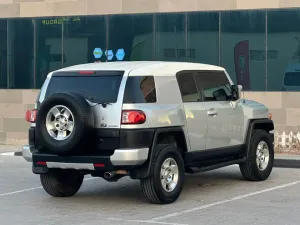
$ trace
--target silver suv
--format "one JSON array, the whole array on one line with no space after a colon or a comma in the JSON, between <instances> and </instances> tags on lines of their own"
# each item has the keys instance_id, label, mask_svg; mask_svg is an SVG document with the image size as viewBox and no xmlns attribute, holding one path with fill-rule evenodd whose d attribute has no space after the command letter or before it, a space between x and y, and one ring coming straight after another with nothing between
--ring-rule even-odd
<instances>
[{"instance_id":1,"label":"silver suv","mask_svg":"<svg viewBox=\"0 0 300 225\"><path fill-rule=\"evenodd\" d=\"M274 161L273 134L274 125L267 107L254 101L240 99L242 87L233 84L225 69L217 66L193 63L171 62L108 62L77 65L52 72L48 75L38 96L35 109L27 111L26 118L31 124L29 131L29 145L23 147L23 157L32 163L32 173L39 174L42 185L47 193L56 197L65 197L74 195L80 189L85 175L100 177L108 181L116 181L125 176L140 180L144 195L150 202L164 204L171 203L177 200L183 188L185 174L211 170L235 164L239 164L242 175L245 179L253 181L262 181L268 178L272 170Z\"/></svg>"}]
</instances>

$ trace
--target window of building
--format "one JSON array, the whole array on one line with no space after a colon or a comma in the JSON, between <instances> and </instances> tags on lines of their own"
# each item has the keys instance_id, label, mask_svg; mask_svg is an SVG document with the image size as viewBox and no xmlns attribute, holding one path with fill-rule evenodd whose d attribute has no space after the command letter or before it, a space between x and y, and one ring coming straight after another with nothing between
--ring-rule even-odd
<instances>
[{"instance_id":1,"label":"window of building","mask_svg":"<svg viewBox=\"0 0 300 225\"><path fill-rule=\"evenodd\" d=\"M242 85L244 91L265 91L266 89L266 46L266 11L254 10L256 11L243 11L221 12L221 66L225 67L234 83Z\"/></svg>"},{"instance_id":2,"label":"window of building","mask_svg":"<svg viewBox=\"0 0 300 225\"><path fill-rule=\"evenodd\" d=\"M63 57L62 52L62 25L66 19L67 21L69 17L52 17L48 18L47 17L43 18L34 20L35 25L36 55L36 71L35 69L36 89L41 87L49 72L59 69L63 67L62 61ZM66 59L64 56L64 60Z\"/></svg>"},{"instance_id":3,"label":"window of building","mask_svg":"<svg viewBox=\"0 0 300 225\"><path fill-rule=\"evenodd\" d=\"M3 89L8 88L7 69L7 20L2 19L1 21L0 19L0 88Z\"/></svg>"},{"instance_id":4,"label":"window of building","mask_svg":"<svg viewBox=\"0 0 300 225\"><path fill-rule=\"evenodd\" d=\"M185 55L186 61L193 62L204 63L208 64L219 65L219 12L199 12L195 13L187 13L187 47Z\"/></svg>"},{"instance_id":5,"label":"window of building","mask_svg":"<svg viewBox=\"0 0 300 225\"><path fill-rule=\"evenodd\" d=\"M300 9L282 9L277 11L272 10L268 11L268 36L267 43L268 47L267 74L267 91L300 91L300 29L299 25L300 21Z\"/></svg>"},{"instance_id":6,"label":"window of building","mask_svg":"<svg viewBox=\"0 0 300 225\"><path fill-rule=\"evenodd\" d=\"M195 102L200 101L200 95L197 88L193 72L185 71L186 72L181 72L177 75L177 79L182 97L184 103L185 102Z\"/></svg>"},{"instance_id":7,"label":"window of building","mask_svg":"<svg viewBox=\"0 0 300 225\"><path fill-rule=\"evenodd\" d=\"M231 99L231 86L227 77L224 72L214 71L201 72L203 71L199 72L196 72L195 77L195 78L197 85L203 94L204 100L207 101L225 101Z\"/></svg>"},{"instance_id":8,"label":"window of building","mask_svg":"<svg viewBox=\"0 0 300 225\"><path fill-rule=\"evenodd\" d=\"M124 96L123 102L126 103L153 103L157 101L156 98L156 90L154 78L153 76L131 76L127 78Z\"/></svg>"},{"instance_id":9,"label":"window of building","mask_svg":"<svg viewBox=\"0 0 300 225\"><path fill-rule=\"evenodd\" d=\"M78 17L80 16L74 16L70 17L67 17L68 19L64 21L63 50L64 57L63 66L64 67L80 64L98 62L106 62L105 51L107 49L106 36L106 31L105 16L100 16L94 17L90 16L86 17L87 16Z\"/></svg>"},{"instance_id":10,"label":"window of building","mask_svg":"<svg viewBox=\"0 0 300 225\"><path fill-rule=\"evenodd\" d=\"M108 17L109 32L108 33L108 44L107 61L146 61L153 60L153 15L115 15Z\"/></svg>"},{"instance_id":11,"label":"window of building","mask_svg":"<svg viewBox=\"0 0 300 225\"><path fill-rule=\"evenodd\" d=\"M7 44L8 66L8 82L9 88L14 89L29 89L34 88L34 28L33 24L32 19L9 19L7 24L8 40Z\"/></svg>"},{"instance_id":12,"label":"window of building","mask_svg":"<svg viewBox=\"0 0 300 225\"><path fill-rule=\"evenodd\" d=\"M155 15L156 24L155 29L155 59L165 61L186 61L186 19L185 14L181 13L173 13L171 14L161 14ZM193 52L188 54L194 54Z\"/></svg>"}]
</instances>

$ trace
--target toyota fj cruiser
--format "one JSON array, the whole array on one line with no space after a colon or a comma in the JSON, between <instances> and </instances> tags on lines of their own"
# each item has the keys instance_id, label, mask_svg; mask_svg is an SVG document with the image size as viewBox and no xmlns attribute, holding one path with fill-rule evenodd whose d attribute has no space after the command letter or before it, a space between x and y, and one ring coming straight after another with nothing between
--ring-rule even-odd
<instances>
[{"instance_id":1,"label":"toyota fj cruiser","mask_svg":"<svg viewBox=\"0 0 300 225\"><path fill-rule=\"evenodd\" d=\"M39 174L43 188L50 196L61 197L73 196L80 189L85 175L100 177L108 181L116 181L125 176L140 180L143 193L150 202L164 204L171 203L177 200L183 188L185 174L211 170L231 165L238 164L244 178L253 181L262 181L268 178L272 170L274 161L273 134L274 125L267 107L254 101L245 100L240 98L242 86L234 85L225 69L217 66L194 63L172 62L109 62L100 64L96 63L72 66L49 73L41 89L34 109L26 112L26 120L31 123L29 130L29 145L23 147L23 157L32 164L33 174Z\"/></svg>"}]
</instances>

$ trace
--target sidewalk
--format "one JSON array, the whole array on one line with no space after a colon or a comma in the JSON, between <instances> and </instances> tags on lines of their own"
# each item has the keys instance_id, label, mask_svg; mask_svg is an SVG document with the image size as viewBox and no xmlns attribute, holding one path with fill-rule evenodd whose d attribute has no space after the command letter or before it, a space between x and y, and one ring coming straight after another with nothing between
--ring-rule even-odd
<instances>
[{"instance_id":1,"label":"sidewalk","mask_svg":"<svg viewBox=\"0 0 300 225\"><path fill-rule=\"evenodd\" d=\"M0 153L13 152L23 151L22 150L22 146L6 145L0 145Z\"/></svg>"}]
</instances>

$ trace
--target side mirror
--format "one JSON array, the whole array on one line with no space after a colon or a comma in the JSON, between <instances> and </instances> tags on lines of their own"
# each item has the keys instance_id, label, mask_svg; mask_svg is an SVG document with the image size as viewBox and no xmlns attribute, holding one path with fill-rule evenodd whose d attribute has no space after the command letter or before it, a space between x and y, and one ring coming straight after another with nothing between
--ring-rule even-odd
<instances>
[{"instance_id":1,"label":"side mirror","mask_svg":"<svg viewBox=\"0 0 300 225\"><path fill-rule=\"evenodd\" d=\"M236 100L240 99L242 88L242 86L240 85L231 85L232 101L238 101Z\"/></svg>"}]
</instances>

